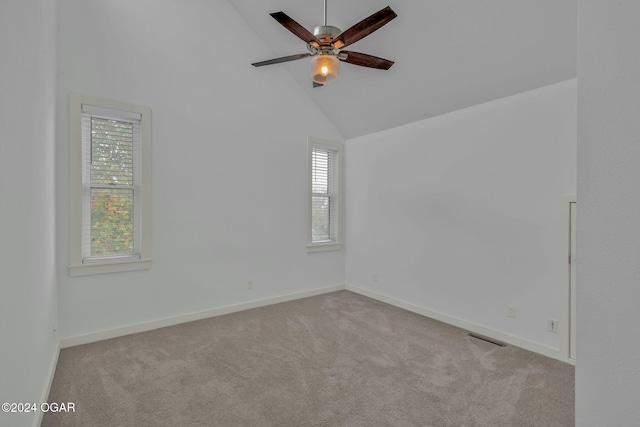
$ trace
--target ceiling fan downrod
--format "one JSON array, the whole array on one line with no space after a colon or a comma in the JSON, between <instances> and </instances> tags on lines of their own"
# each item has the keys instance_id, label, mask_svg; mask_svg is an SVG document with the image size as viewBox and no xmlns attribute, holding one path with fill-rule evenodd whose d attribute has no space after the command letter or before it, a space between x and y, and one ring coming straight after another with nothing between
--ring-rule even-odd
<instances>
[{"instance_id":1,"label":"ceiling fan downrod","mask_svg":"<svg viewBox=\"0 0 640 427\"><path fill-rule=\"evenodd\" d=\"M327 0L324 0L324 24L326 27L327 23Z\"/></svg>"}]
</instances>

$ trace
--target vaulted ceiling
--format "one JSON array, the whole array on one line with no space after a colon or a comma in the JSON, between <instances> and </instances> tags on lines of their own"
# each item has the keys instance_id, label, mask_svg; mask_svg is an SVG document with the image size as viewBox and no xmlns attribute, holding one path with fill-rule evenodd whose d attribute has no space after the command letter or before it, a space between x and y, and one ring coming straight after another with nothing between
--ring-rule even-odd
<instances>
[{"instance_id":1,"label":"vaulted ceiling","mask_svg":"<svg viewBox=\"0 0 640 427\"><path fill-rule=\"evenodd\" d=\"M326 87L313 88L309 76L309 59L268 66L283 67L307 93L347 139L375 132L573 78L576 74L577 9L575 0L328 0L328 23L343 30L388 5L398 14L397 18L366 38L350 46L349 50L365 53L395 61L395 65L387 72L342 63L339 79ZM305 44L269 16L270 12L283 11L310 31L324 20L324 0L229 0L246 22L261 37L267 48L260 57L251 58L250 62L306 52ZM255 72L272 72L261 66Z\"/></svg>"}]
</instances>

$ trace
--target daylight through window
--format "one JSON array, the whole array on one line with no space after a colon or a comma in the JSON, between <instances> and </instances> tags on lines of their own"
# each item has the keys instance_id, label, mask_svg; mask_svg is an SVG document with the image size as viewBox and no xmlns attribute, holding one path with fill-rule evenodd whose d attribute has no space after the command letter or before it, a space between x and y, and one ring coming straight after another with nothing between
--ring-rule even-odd
<instances>
[{"instance_id":1,"label":"daylight through window","mask_svg":"<svg viewBox=\"0 0 640 427\"><path fill-rule=\"evenodd\" d=\"M85 155L85 192L88 199L85 205L84 219L85 241L83 247L83 259L88 260L95 257L116 256L136 256L137 251L135 234L137 230L137 224L139 203L136 196L139 190L135 171L139 169L140 115L129 114L130 119L109 117L105 114L97 115L91 112L91 108L85 107L83 115L83 135ZM111 114L111 116L121 116L124 114Z\"/></svg>"},{"instance_id":2,"label":"daylight through window","mask_svg":"<svg viewBox=\"0 0 640 427\"><path fill-rule=\"evenodd\" d=\"M331 241L334 234L332 231L332 204L332 198L335 198L335 193L332 188L333 180L330 174L334 161L335 152L324 149L317 148L313 148L312 157L312 242L322 242Z\"/></svg>"},{"instance_id":3,"label":"daylight through window","mask_svg":"<svg viewBox=\"0 0 640 427\"><path fill-rule=\"evenodd\" d=\"M310 172L310 239L309 248L315 250L322 250L339 249L341 243L340 232L340 161L342 146L340 142L309 138Z\"/></svg>"}]
</instances>

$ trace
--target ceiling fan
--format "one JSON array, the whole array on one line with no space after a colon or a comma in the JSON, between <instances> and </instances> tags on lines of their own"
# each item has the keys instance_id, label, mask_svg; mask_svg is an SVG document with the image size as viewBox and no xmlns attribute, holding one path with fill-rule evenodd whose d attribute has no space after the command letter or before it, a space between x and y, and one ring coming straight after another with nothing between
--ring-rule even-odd
<instances>
[{"instance_id":1,"label":"ceiling fan","mask_svg":"<svg viewBox=\"0 0 640 427\"><path fill-rule=\"evenodd\" d=\"M334 26L327 25L327 0L324 0L324 25L316 26L311 33L283 12L276 12L269 14L288 30L305 42L308 52L254 63L252 65L257 67L291 61L311 57L311 77L313 81L313 87L320 87L335 80L338 76L340 61L352 64L371 68L387 70L395 63L392 61L366 54L350 51L340 50L358 41L372 33L395 18L397 14L388 6L375 13L344 31Z\"/></svg>"}]
</instances>

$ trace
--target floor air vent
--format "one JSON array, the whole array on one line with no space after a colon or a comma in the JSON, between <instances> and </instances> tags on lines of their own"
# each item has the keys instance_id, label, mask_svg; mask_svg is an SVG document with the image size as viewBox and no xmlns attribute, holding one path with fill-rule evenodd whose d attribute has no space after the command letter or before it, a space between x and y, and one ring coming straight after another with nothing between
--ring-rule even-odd
<instances>
[{"instance_id":1,"label":"floor air vent","mask_svg":"<svg viewBox=\"0 0 640 427\"><path fill-rule=\"evenodd\" d=\"M504 343L482 335L476 334L471 332L467 334L467 335L474 338L502 347L506 347L508 345Z\"/></svg>"}]
</instances>

